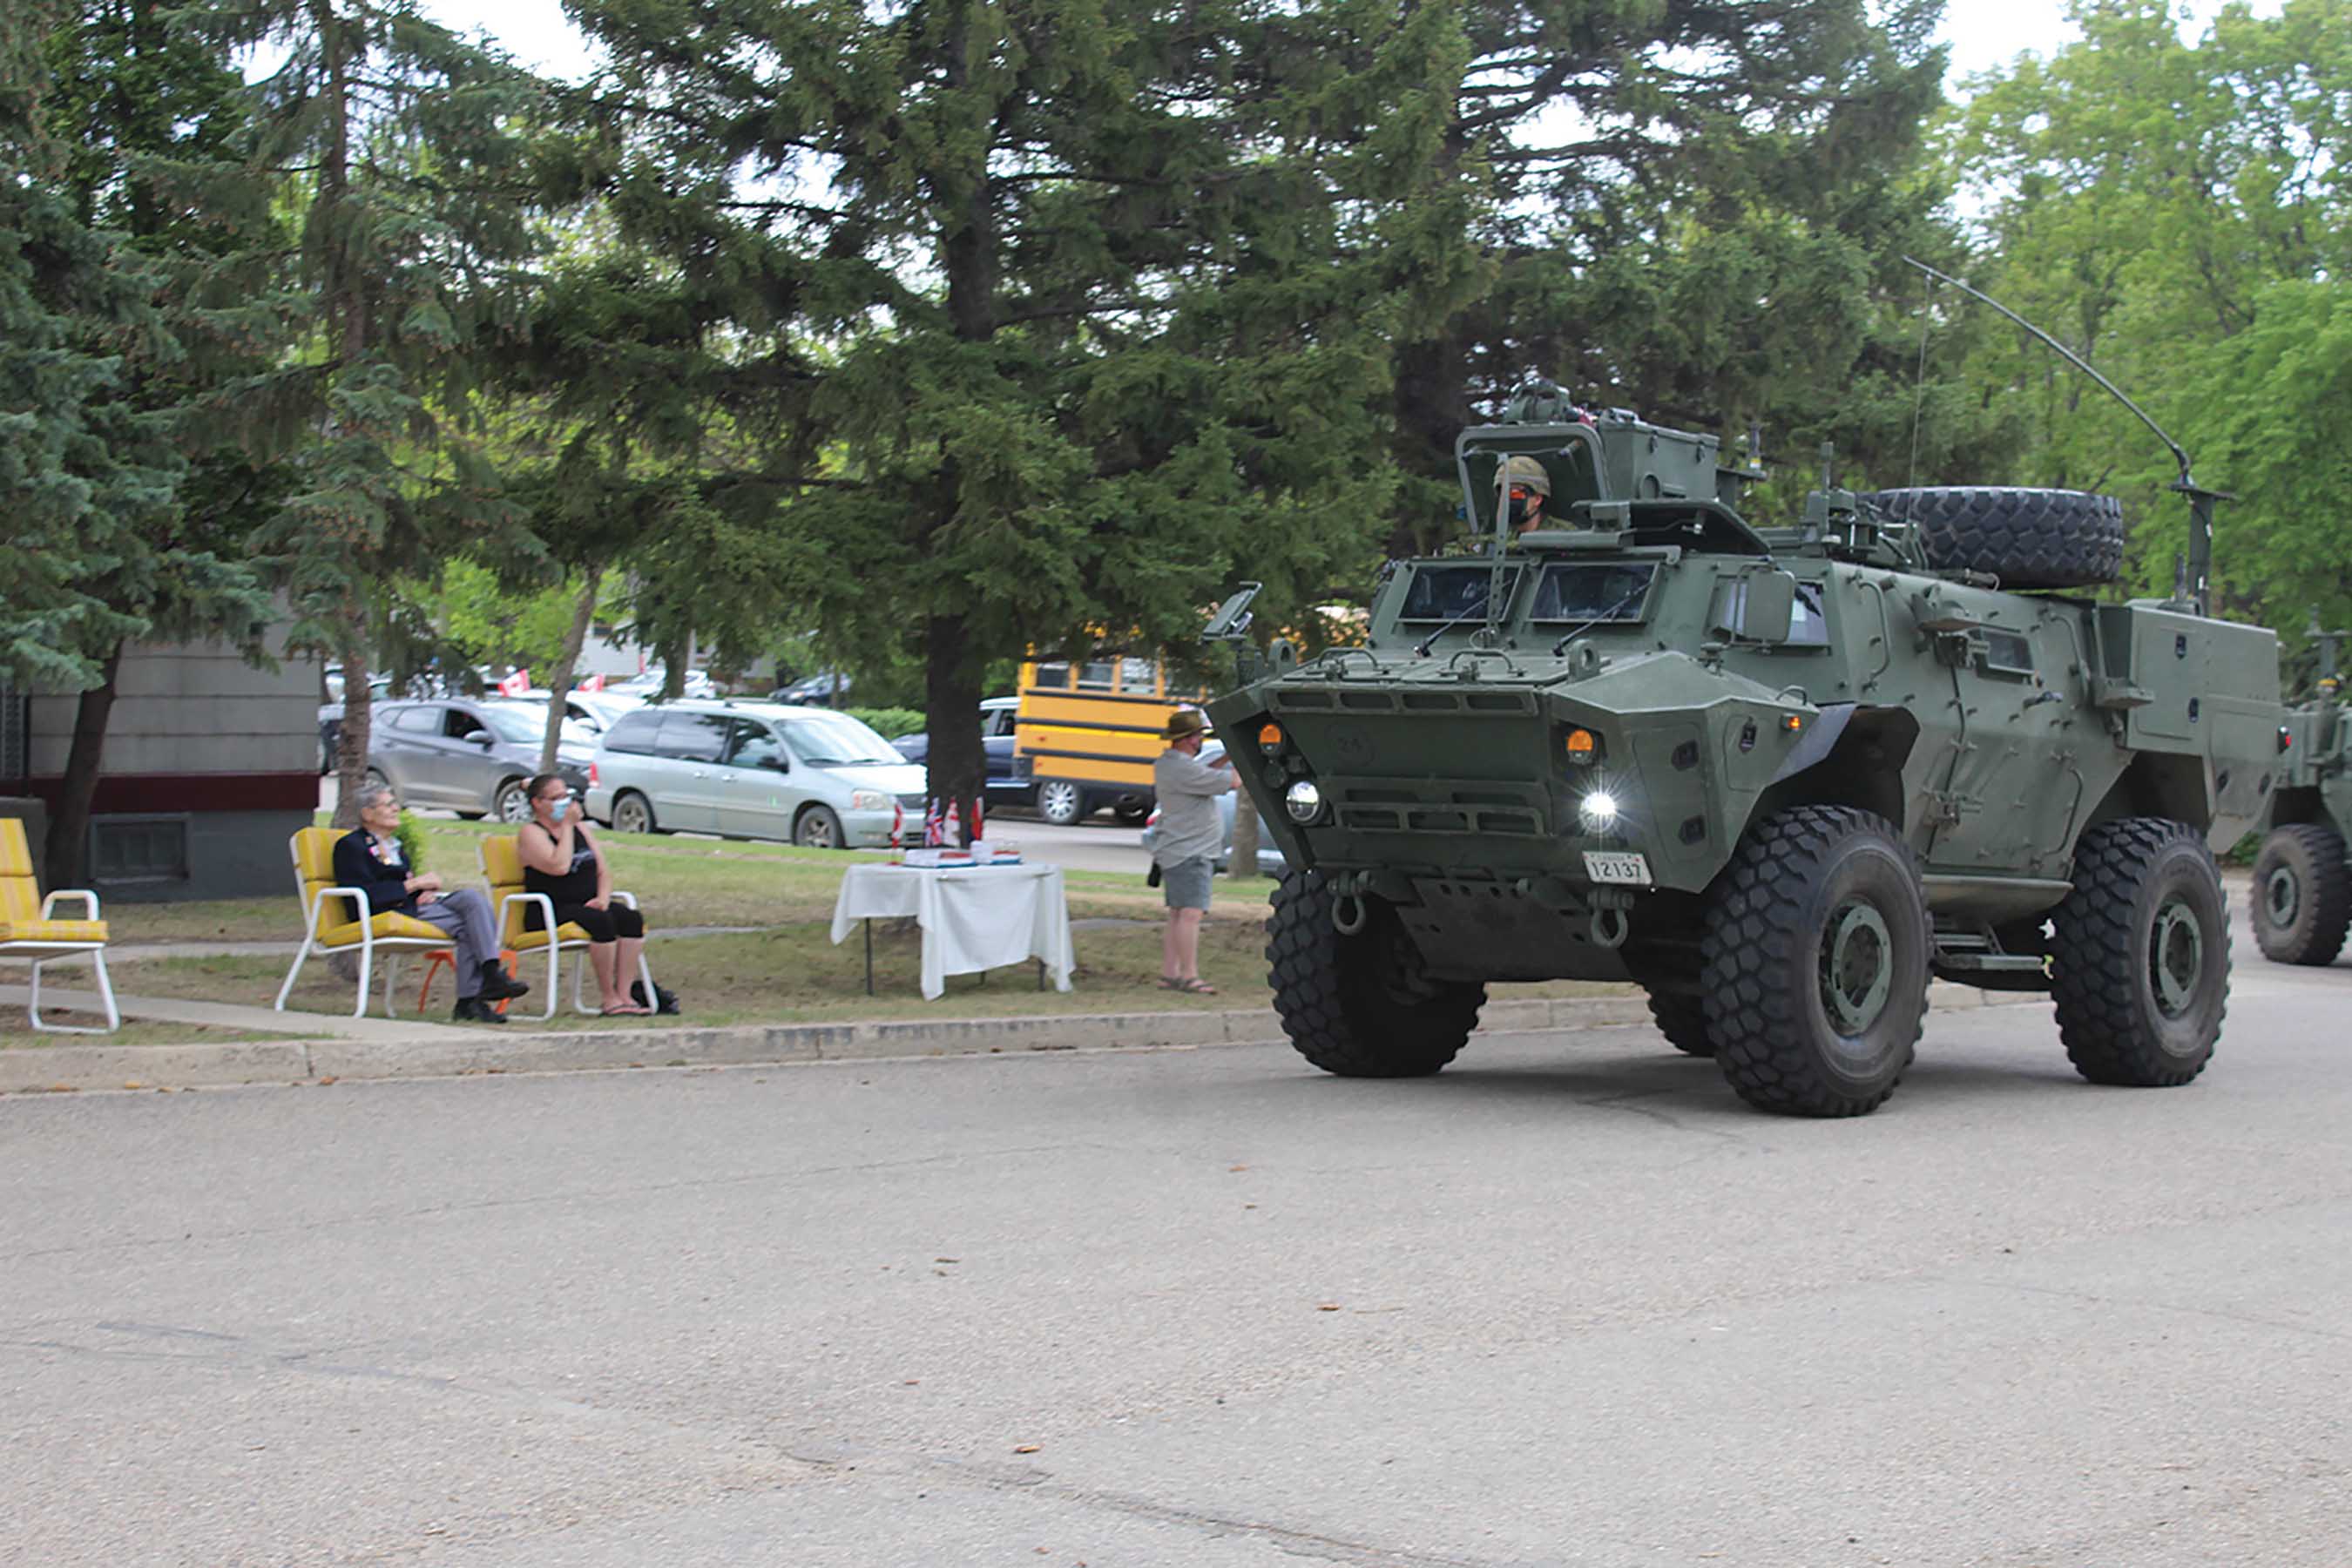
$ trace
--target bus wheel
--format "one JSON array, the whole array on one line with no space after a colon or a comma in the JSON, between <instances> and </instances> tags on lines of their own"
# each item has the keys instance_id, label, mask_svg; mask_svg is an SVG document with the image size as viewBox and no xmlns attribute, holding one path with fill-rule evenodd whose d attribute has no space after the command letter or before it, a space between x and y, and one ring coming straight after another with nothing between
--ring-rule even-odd
<instances>
[{"instance_id":1,"label":"bus wheel","mask_svg":"<svg viewBox=\"0 0 2352 1568\"><path fill-rule=\"evenodd\" d=\"M1036 805L1039 815L1049 824L1063 826L1073 826L1084 816L1082 791L1076 784L1063 780L1046 780L1038 786Z\"/></svg>"}]
</instances>

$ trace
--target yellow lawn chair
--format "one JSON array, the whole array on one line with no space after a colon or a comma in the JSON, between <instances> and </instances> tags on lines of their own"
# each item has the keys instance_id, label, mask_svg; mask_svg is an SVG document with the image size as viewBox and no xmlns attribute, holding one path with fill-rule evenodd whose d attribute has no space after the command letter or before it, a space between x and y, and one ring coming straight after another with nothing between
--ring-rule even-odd
<instances>
[{"instance_id":1,"label":"yellow lawn chair","mask_svg":"<svg viewBox=\"0 0 2352 1568\"><path fill-rule=\"evenodd\" d=\"M526 892L518 841L512 837L490 837L478 841L479 864L499 921L501 949L518 955L543 948L548 952L541 1021L553 1016L559 986L559 953L590 947L587 932L576 923L567 922L556 929L552 900L546 894ZM573 1002L576 1014L595 1015L601 1010L584 1002L584 987L591 967L583 958L575 970ZM649 966L640 952L639 974L649 1008L656 995ZM542 930L525 930L526 910L535 904L540 909ZM613 900L635 910L638 902L631 893L615 889Z\"/></svg>"},{"instance_id":2,"label":"yellow lawn chair","mask_svg":"<svg viewBox=\"0 0 2352 1568\"><path fill-rule=\"evenodd\" d=\"M402 952L453 949L450 935L411 915L385 911L364 921L356 918L365 900L357 889L333 885L332 851L342 832L331 828L306 827L292 835L289 847L306 920L306 935L277 997L274 1009L282 1012L305 961L313 954L356 951L361 956L352 1016L364 1016L372 972L379 952L384 956L384 1005L387 1017L396 1016L394 994L398 958Z\"/></svg>"},{"instance_id":3,"label":"yellow lawn chair","mask_svg":"<svg viewBox=\"0 0 2352 1568\"><path fill-rule=\"evenodd\" d=\"M39 893L22 819L0 817L0 957L27 959L31 965L29 1022L34 1030L71 1033L111 1033L120 1026L120 1016L103 957L109 932L96 892L85 889L56 889L43 898ZM43 967L60 955L83 953L90 956L107 1023L104 1027L45 1024L40 1017ZM53 918L53 909L59 900L81 900L87 918L76 920Z\"/></svg>"}]
</instances>

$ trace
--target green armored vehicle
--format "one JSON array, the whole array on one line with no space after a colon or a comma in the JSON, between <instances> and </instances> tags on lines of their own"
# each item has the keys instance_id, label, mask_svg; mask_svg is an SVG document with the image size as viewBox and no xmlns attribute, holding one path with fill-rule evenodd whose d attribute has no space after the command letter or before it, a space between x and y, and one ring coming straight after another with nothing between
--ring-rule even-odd
<instances>
[{"instance_id":1,"label":"green armored vehicle","mask_svg":"<svg viewBox=\"0 0 2352 1568\"><path fill-rule=\"evenodd\" d=\"M2050 992L2075 1068L2099 1084L2179 1085L2204 1068L2221 1029L2229 974L2229 928L2212 854L2261 822L2283 767L2275 636L2204 613L2211 500L2180 468L2193 514L2192 561L2173 600L2101 605L2066 593L2114 580L2123 532L2113 500L2073 492L1962 487L1854 493L1826 479L1791 526L1759 527L1740 509L1753 470L1724 461L1716 437L1665 429L1622 410L1583 416L1545 385L1457 441L1458 473L1476 552L1391 563L1371 605L1367 642L1302 663L1281 644L1207 711L1292 869L1275 894L1268 951L1276 1007L1297 1048L1325 1070L1370 1078L1431 1074L1452 1060L1473 1030L1489 982L1570 978L1637 982L1673 1045L1716 1060L1737 1093L1766 1110L1825 1117L1867 1112L1887 1099L1914 1057L1932 975L1981 987ZM1539 504L1532 527L1515 532L1511 512Z\"/></svg>"},{"instance_id":2,"label":"green armored vehicle","mask_svg":"<svg viewBox=\"0 0 2352 1568\"><path fill-rule=\"evenodd\" d=\"M2347 864L2347 837L2352 835L2352 713L2346 710L2336 653L2345 633L2317 633L2314 638L2320 659L2315 698L2291 711L2281 735L2287 747L2254 870L2253 923L2264 956L2284 963L2325 966L2337 957L2352 921L2352 864Z\"/></svg>"}]
</instances>

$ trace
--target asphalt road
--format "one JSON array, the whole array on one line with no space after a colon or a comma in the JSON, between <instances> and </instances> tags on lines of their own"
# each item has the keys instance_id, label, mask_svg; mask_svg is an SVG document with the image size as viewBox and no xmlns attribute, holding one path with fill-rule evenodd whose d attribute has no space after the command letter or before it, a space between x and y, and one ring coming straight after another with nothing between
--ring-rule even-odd
<instances>
[{"instance_id":1,"label":"asphalt road","mask_svg":"<svg viewBox=\"0 0 2352 1568\"><path fill-rule=\"evenodd\" d=\"M1694 1564L2343 1565L2352 1549L2352 1098L2346 1070L2352 961L2316 973L2242 963L2221 1052L2203 1080L2181 1090L2099 1090L2072 1077L2042 1006L1961 1011L1933 1018L1916 1071L1878 1115L1824 1124L1760 1117L1644 1028L1482 1039L1439 1079L1390 1085L1322 1078L1279 1047L0 1100L0 1561L13 1564L834 1565Z\"/></svg>"}]
</instances>

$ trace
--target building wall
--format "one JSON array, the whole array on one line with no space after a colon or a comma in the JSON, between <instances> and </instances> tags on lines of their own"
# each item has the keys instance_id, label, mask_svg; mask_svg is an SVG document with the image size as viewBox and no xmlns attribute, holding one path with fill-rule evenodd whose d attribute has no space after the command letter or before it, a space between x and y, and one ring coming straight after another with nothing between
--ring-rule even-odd
<instances>
[{"instance_id":1,"label":"building wall","mask_svg":"<svg viewBox=\"0 0 2352 1568\"><path fill-rule=\"evenodd\" d=\"M322 684L316 659L284 658L276 671L249 667L226 644L132 645L122 660L93 810L89 860L94 886L109 899L144 901L291 894L286 842L293 830L310 823L319 800L317 713ZM28 792L54 804L70 743L77 698L36 695L27 710Z\"/></svg>"}]
</instances>

